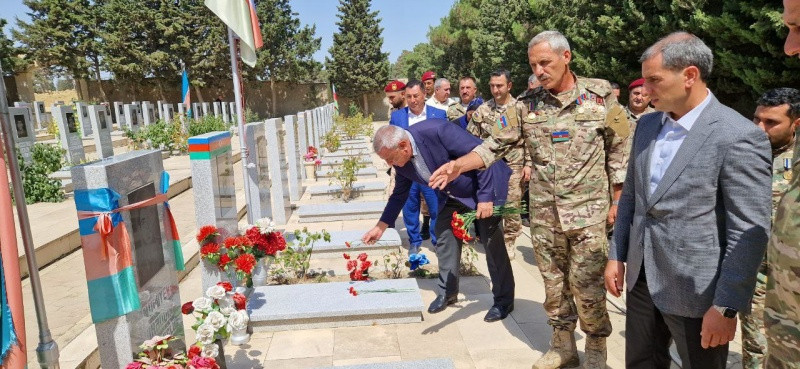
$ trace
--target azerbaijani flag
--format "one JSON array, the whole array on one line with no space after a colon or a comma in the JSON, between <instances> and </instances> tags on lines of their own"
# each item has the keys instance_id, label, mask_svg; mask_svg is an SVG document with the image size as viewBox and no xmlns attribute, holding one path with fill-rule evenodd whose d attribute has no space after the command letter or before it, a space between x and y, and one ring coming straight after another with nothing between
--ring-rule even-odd
<instances>
[{"instance_id":1,"label":"azerbaijani flag","mask_svg":"<svg viewBox=\"0 0 800 369\"><path fill-rule=\"evenodd\" d=\"M187 117L191 117L192 115L190 96L190 87L189 83L188 74L184 68L182 76L182 90L183 104L185 105Z\"/></svg>"},{"instance_id":2,"label":"azerbaijani flag","mask_svg":"<svg viewBox=\"0 0 800 369\"><path fill-rule=\"evenodd\" d=\"M334 103L334 105L337 115L339 112L338 96L335 89L335 84L332 83L332 92Z\"/></svg>"},{"instance_id":3,"label":"azerbaijani flag","mask_svg":"<svg viewBox=\"0 0 800 369\"><path fill-rule=\"evenodd\" d=\"M240 54L243 62L253 68L257 61L256 50L263 46L263 41L259 22L257 16L255 4L253 0L205 0L204 4L215 14L238 36L241 41Z\"/></svg>"}]
</instances>

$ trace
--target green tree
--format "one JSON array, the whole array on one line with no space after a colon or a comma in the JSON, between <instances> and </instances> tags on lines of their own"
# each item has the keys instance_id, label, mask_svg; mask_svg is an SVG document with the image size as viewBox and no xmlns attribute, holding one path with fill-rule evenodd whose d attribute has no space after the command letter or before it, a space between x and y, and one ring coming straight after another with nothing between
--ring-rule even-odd
<instances>
[{"instance_id":1,"label":"green tree","mask_svg":"<svg viewBox=\"0 0 800 369\"><path fill-rule=\"evenodd\" d=\"M289 0L262 0L256 3L257 16L262 20L261 25L262 36L266 41L262 49L258 50L258 62L255 68L256 73L247 73L253 79L269 81L271 96L271 113L275 116L277 109L277 97L273 82L280 81L286 81L297 82L314 80L318 75L322 65L313 59L313 54L320 48L321 38L315 37L316 26L305 26L301 28L297 14L292 11Z\"/></svg>"},{"instance_id":2,"label":"green tree","mask_svg":"<svg viewBox=\"0 0 800 369\"><path fill-rule=\"evenodd\" d=\"M362 96L364 111L369 111L367 99L367 94L378 90L388 80L389 70L388 53L381 52L383 42L382 33L383 29L380 25L380 19L377 11L370 11L371 0L341 0L338 9L338 32L334 34L333 44L329 51L332 57L326 57L326 67L330 74L330 81L337 86L337 92L343 96L353 98Z\"/></svg>"},{"instance_id":3,"label":"green tree","mask_svg":"<svg viewBox=\"0 0 800 369\"><path fill-rule=\"evenodd\" d=\"M7 21L4 19L0 19L0 64L5 75L12 75L24 71L29 65L28 61L21 57L20 54L23 54L26 50L15 47L13 40L8 39L4 31Z\"/></svg>"},{"instance_id":4,"label":"green tree","mask_svg":"<svg viewBox=\"0 0 800 369\"><path fill-rule=\"evenodd\" d=\"M404 50L398 58L393 70L394 78L404 77L410 79L420 79L423 73L428 70L437 70L435 62L441 51L433 46L429 43L421 43L416 45L412 51Z\"/></svg>"},{"instance_id":5,"label":"green tree","mask_svg":"<svg viewBox=\"0 0 800 369\"><path fill-rule=\"evenodd\" d=\"M232 77L230 63L230 57L227 28L222 21L205 6L202 0L188 0L179 2L180 20L181 25L170 48L170 52L181 59L189 73L190 81L200 101L204 100L199 88L221 86L224 81L230 81ZM171 82L175 84L180 83L180 67Z\"/></svg>"},{"instance_id":6,"label":"green tree","mask_svg":"<svg viewBox=\"0 0 800 369\"><path fill-rule=\"evenodd\" d=\"M13 30L13 35L28 51L28 58L37 62L40 67L49 68L56 72L67 73L76 79L87 79L93 76L99 83L102 66L100 50L101 41L98 32L103 20L99 15L102 3L85 0L24 0L23 3L30 8L30 22L18 20L18 30ZM105 93L101 88L101 95L105 100Z\"/></svg>"},{"instance_id":7,"label":"green tree","mask_svg":"<svg viewBox=\"0 0 800 369\"><path fill-rule=\"evenodd\" d=\"M47 69L37 68L34 72L34 76L33 85L35 93L44 93L49 92L55 90L55 85L53 82L53 74Z\"/></svg>"}]
</instances>

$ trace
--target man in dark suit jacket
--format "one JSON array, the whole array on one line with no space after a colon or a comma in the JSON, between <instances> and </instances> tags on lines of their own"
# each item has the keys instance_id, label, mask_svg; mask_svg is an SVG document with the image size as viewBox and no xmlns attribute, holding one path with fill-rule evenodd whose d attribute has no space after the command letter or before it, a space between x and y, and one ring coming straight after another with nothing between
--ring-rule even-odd
<instances>
[{"instance_id":1,"label":"man in dark suit jacket","mask_svg":"<svg viewBox=\"0 0 800 369\"><path fill-rule=\"evenodd\" d=\"M640 119L633 140L633 150L622 192L605 274L605 285L611 294L619 296L627 281L626 368L670 368L669 339L675 340L683 368L721 369L726 367L728 343L735 336L737 312L749 312L758 268L765 251L770 226L771 204L771 149L766 135L748 119L720 103L705 86L713 64L713 52L696 36L680 31L665 37L649 48L641 58L644 86L658 112L645 115Z\"/></svg>"},{"instance_id":2,"label":"man in dark suit jacket","mask_svg":"<svg viewBox=\"0 0 800 369\"><path fill-rule=\"evenodd\" d=\"M494 303L484 319L489 322L503 319L513 310L514 292L514 281L509 259L505 250L501 216L492 215L492 206L503 204L506 199L511 171L504 162L500 161L482 171L474 170L461 175L439 192L438 207L430 209L432 213L437 212L443 219L434 226L437 237L436 252L439 264L439 279L437 297L431 304L428 311L434 313L441 311L448 305L455 303L457 299L462 240L456 238L448 221L453 212L477 211L476 226L481 239L486 248L486 257L492 283ZM412 184L428 184L432 170L469 152L482 141L455 125L443 119L429 119L416 124L405 130L391 125L382 127L376 132L373 144L374 151L396 170L396 184L378 224L361 238L366 243L372 243L379 239L389 224L393 224L407 198Z\"/></svg>"},{"instance_id":3,"label":"man in dark suit jacket","mask_svg":"<svg viewBox=\"0 0 800 369\"><path fill-rule=\"evenodd\" d=\"M435 211L437 207L437 192L423 184L413 183L406 203L403 209L403 221L409 237L410 245L409 254L417 253L423 240L431 238L432 244L436 244L437 239L434 231L437 218ZM407 106L392 112L389 124L405 129L423 120L435 118L446 119L446 112L425 104L425 92L421 82L412 79L405 87L405 95ZM429 208L434 210L430 211L430 215L426 214L426 210L422 209L424 217L422 226L420 226L419 217L421 209L421 196Z\"/></svg>"}]
</instances>

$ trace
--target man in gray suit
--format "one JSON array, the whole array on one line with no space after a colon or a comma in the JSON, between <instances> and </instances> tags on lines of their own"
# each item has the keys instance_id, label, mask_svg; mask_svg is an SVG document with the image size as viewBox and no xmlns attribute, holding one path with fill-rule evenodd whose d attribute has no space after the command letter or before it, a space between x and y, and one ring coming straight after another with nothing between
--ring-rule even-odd
<instances>
[{"instance_id":1,"label":"man in gray suit","mask_svg":"<svg viewBox=\"0 0 800 369\"><path fill-rule=\"evenodd\" d=\"M675 341L684 368L725 369L729 341L735 336L737 312L749 311L758 268L765 251L770 227L771 153L767 136L746 118L719 102L705 86L714 62L711 50L696 36L679 31L659 40L640 57L645 85L658 112L642 116L634 136L632 154L620 202L605 275L606 288L618 297L627 281L626 368L670 368L669 339Z\"/></svg>"}]
</instances>

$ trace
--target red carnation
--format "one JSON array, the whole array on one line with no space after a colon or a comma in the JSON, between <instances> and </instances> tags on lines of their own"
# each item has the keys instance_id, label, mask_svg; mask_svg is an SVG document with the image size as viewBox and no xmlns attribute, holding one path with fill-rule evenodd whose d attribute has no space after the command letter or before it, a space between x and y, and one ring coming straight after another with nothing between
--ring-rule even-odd
<instances>
[{"instance_id":1,"label":"red carnation","mask_svg":"<svg viewBox=\"0 0 800 369\"><path fill-rule=\"evenodd\" d=\"M233 287L231 283L226 281L221 281L223 282L218 282L217 285L223 287L226 292L231 292L233 289Z\"/></svg>"},{"instance_id":2,"label":"red carnation","mask_svg":"<svg viewBox=\"0 0 800 369\"><path fill-rule=\"evenodd\" d=\"M279 251L285 250L286 246L286 242L282 234L278 232L271 232L266 235L268 246L266 253L269 255L275 255Z\"/></svg>"},{"instance_id":3,"label":"red carnation","mask_svg":"<svg viewBox=\"0 0 800 369\"><path fill-rule=\"evenodd\" d=\"M348 248L352 247L351 246L351 243L349 242L345 242L345 246Z\"/></svg>"},{"instance_id":4,"label":"red carnation","mask_svg":"<svg viewBox=\"0 0 800 369\"><path fill-rule=\"evenodd\" d=\"M193 302L189 301L191 302L184 303L181 308L181 310L182 314L187 315L191 314L194 310L193 306Z\"/></svg>"},{"instance_id":5,"label":"red carnation","mask_svg":"<svg viewBox=\"0 0 800 369\"><path fill-rule=\"evenodd\" d=\"M187 353L187 355L189 359L193 359L193 358L201 355L202 349L199 347L195 345L192 345L189 349Z\"/></svg>"},{"instance_id":6,"label":"red carnation","mask_svg":"<svg viewBox=\"0 0 800 369\"><path fill-rule=\"evenodd\" d=\"M356 269L358 264L357 260L349 260L346 265L347 265L347 270L352 270Z\"/></svg>"},{"instance_id":7,"label":"red carnation","mask_svg":"<svg viewBox=\"0 0 800 369\"><path fill-rule=\"evenodd\" d=\"M356 281L362 280L364 279L362 271L358 269L351 271L350 276L351 280Z\"/></svg>"},{"instance_id":8,"label":"red carnation","mask_svg":"<svg viewBox=\"0 0 800 369\"><path fill-rule=\"evenodd\" d=\"M235 263L237 270L243 272L247 274L251 274L254 267L256 263L255 257L251 254L243 254L236 258Z\"/></svg>"},{"instance_id":9,"label":"red carnation","mask_svg":"<svg viewBox=\"0 0 800 369\"><path fill-rule=\"evenodd\" d=\"M345 253L343 253L343 255L344 259L349 260L351 258L349 254Z\"/></svg>"},{"instance_id":10,"label":"red carnation","mask_svg":"<svg viewBox=\"0 0 800 369\"><path fill-rule=\"evenodd\" d=\"M214 243L207 243L201 247L200 252L202 256L206 256L210 254L214 254L219 253L220 248L218 244Z\"/></svg>"},{"instance_id":11,"label":"red carnation","mask_svg":"<svg viewBox=\"0 0 800 369\"><path fill-rule=\"evenodd\" d=\"M215 226L211 225L207 225L200 228L196 237L198 242L200 243L209 239L213 237L219 236L218 230Z\"/></svg>"},{"instance_id":12,"label":"red carnation","mask_svg":"<svg viewBox=\"0 0 800 369\"><path fill-rule=\"evenodd\" d=\"M268 249L269 245L269 241L266 235L262 234L257 227L252 227L246 231L246 236L250 242L260 251L266 253Z\"/></svg>"},{"instance_id":13,"label":"red carnation","mask_svg":"<svg viewBox=\"0 0 800 369\"><path fill-rule=\"evenodd\" d=\"M368 260L364 261L363 261L361 265L361 269L362 271L366 271L371 265L371 262Z\"/></svg>"},{"instance_id":14,"label":"red carnation","mask_svg":"<svg viewBox=\"0 0 800 369\"><path fill-rule=\"evenodd\" d=\"M221 256L218 264L221 269L224 269L231 261L230 257L226 254L222 254Z\"/></svg>"},{"instance_id":15,"label":"red carnation","mask_svg":"<svg viewBox=\"0 0 800 369\"><path fill-rule=\"evenodd\" d=\"M246 304L247 300L245 296L244 295L239 293L235 293L233 296L234 305L237 310L243 310L246 308Z\"/></svg>"},{"instance_id":16,"label":"red carnation","mask_svg":"<svg viewBox=\"0 0 800 369\"><path fill-rule=\"evenodd\" d=\"M368 255L366 253L362 253L358 255L357 259L363 262L364 261L367 259Z\"/></svg>"}]
</instances>

